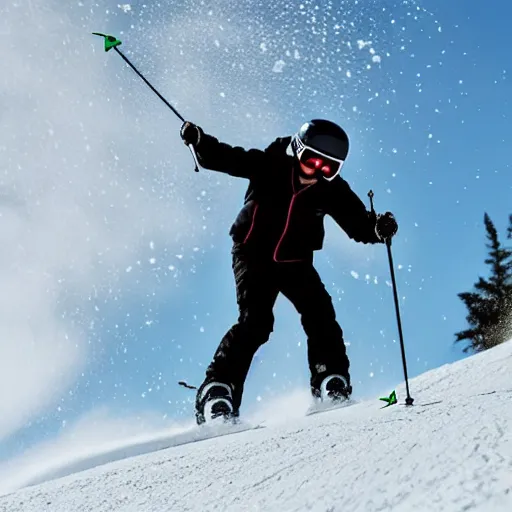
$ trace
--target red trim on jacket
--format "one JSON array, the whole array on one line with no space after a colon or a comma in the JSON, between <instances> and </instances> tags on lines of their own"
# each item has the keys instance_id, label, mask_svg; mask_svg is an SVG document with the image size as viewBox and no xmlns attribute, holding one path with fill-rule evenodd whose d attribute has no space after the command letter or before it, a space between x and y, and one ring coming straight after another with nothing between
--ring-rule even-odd
<instances>
[{"instance_id":1,"label":"red trim on jacket","mask_svg":"<svg viewBox=\"0 0 512 512\"><path fill-rule=\"evenodd\" d=\"M255 206L253 214L250 228L243 242L245 244L248 240L252 232L255 225L255 221L256 215L259 205L258 202Z\"/></svg>"},{"instance_id":2,"label":"red trim on jacket","mask_svg":"<svg viewBox=\"0 0 512 512\"><path fill-rule=\"evenodd\" d=\"M285 263L298 262L303 261L302 259L284 260L278 260L277 257L280 246L285 236L288 229L291 218L292 209L295 202L296 198L299 194L303 192L313 185L313 184L308 185L296 192L295 190L294 177L294 168L292 171L292 186L293 194L290 203L286 222L285 227L281 236L276 246L273 257L274 261L278 263Z\"/></svg>"}]
</instances>

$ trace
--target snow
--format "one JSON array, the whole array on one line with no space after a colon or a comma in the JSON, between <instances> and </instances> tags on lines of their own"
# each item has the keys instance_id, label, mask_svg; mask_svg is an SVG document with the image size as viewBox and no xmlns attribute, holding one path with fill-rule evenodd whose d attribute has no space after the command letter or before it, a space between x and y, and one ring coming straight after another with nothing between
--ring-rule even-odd
<instances>
[{"instance_id":1,"label":"snow","mask_svg":"<svg viewBox=\"0 0 512 512\"><path fill-rule=\"evenodd\" d=\"M273 72L279 73L283 72L284 68L286 64L283 60L279 60L277 61L276 61L273 67Z\"/></svg>"},{"instance_id":2,"label":"snow","mask_svg":"<svg viewBox=\"0 0 512 512\"><path fill-rule=\"evenodd\" d=\"M48 480L40 485L24 488L0 498L0 511L24 512L49 510L59 512L86 511L161 511L165 510L288 511L451 511L475 510L488 512L512 510L512 382L509 375L512 365L512 341L491 350L423 374L409 382L415 402L413 407L403 406L404 386L396 388L400 404L382 409L383 402L373 398L349 407L305 417L305 394L294 395L275 404L261 404L262 409L251 418L254 423L265 422L267 427L185 444L180 443L194 440L194 430L164 433L147 439L137 438L121 446L102 447L95 453L66 455L65 460L46 460L37 467L33 465L0 484L5 493L10 485L26 485ZM144 453L175 444L172 448Z\"/></svg>"}]
</instances>

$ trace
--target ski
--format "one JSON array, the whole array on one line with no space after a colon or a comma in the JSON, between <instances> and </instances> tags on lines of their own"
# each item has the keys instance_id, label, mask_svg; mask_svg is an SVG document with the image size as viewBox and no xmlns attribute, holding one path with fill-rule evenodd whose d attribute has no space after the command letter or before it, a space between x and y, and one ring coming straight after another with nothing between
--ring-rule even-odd
<instances>
[{"instance_id":1,"label":"ski","mask_svg":"<svg viewBox=\"0 0 512 512\"><path fill-rule=\"evenodd\" d=\"M183 445L193 443L244 432L251 430L255 430L265 428L265 426L260 424L254 424L242 422L232 423L225 423L223 422L217 423L215 421L210 424L204 424L199 426L195 425L181 432L164 436L159 439L149 441L144 448L140 446L142 453L158 451Z\"/></svg>"},{"instance_id":2,"label":"ski","mask_svg":"<svg viewBox=\"0 0 512 512\"><path fill-rule=\"evenodd\" d=\"M336 404L328 403L324 403L320 402L319 404L313 404L307 411L305 415L308 416L314 415L320 413L325 412L342 409L354 405L358 403L358 401L352 399L348 399L343 401Z\"/></svg>"}]
</instances>

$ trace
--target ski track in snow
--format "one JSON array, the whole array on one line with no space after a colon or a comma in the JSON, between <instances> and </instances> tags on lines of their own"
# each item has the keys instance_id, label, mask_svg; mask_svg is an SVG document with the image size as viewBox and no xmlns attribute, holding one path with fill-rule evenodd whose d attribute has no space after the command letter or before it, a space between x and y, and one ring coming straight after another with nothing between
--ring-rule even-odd
<instances>
[{"instance_id":1,"label":"ski track in snow","mask_svg":"<svg viewBox=\"0 0 512 512\"><path fill-rule=\"evenodd\" d=\"M47 469L29 477L24 486L68 473L64 478L49 481L0 497L0 512L143 511L300 511L304 510L328 512L372 511L512 511L512 341L486 352L424 374L411 381L411 394L416 399L413 407L398 405L382 409L382 403L374 399L344 408L232 435L183 444L164 450L106 463L110 460L156 448L161 441L172 442L169 436L110 449L53 468L50 460ZM403 386L396 391L402 403L404 396ZM105 465L72 474L97 463ZM181 441L190 441L190 434L181 434Z\"/></svg>"}]
</instances>

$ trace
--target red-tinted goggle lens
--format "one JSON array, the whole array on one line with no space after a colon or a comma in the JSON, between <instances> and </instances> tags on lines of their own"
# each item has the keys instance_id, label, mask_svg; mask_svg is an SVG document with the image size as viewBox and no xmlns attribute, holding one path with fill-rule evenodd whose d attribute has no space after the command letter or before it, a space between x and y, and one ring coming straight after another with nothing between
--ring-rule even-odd
<instances>
[{"instance_id":1,"label":"red-tinted goggle lens","mask_svg":"<svg viewBox=\"0 0 512 512\"><path fill-rule=\"evenodd\" d=\"M328 179L333 177L339 172L341 164L340 162L330 159L307 148L301 156L300 161L305 167L305 173L312 176L316 174L320 173Z\"/></svg>"}]
</instances>

